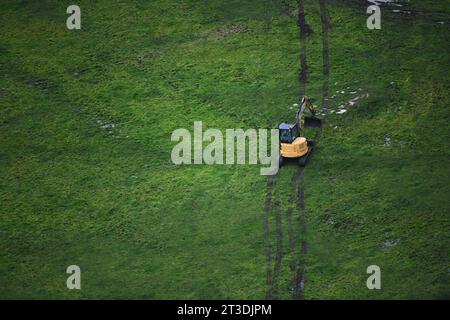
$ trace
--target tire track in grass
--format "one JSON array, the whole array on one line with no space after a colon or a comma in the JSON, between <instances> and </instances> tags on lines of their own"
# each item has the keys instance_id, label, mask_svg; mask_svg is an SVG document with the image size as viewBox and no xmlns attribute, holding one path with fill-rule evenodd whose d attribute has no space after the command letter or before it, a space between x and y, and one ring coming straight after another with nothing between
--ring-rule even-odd
<instances>
[{"instance_id":1,"label":"tire track in grass","mask_svg":"<svg viewBox=\"0 0 450 320\"><path fill-rule=\"evenodd\" d=\"M290 269L293 273L295 271L297 262L297 258L295 254L296 246L296 241L292 222L293 216L293 210L294 210L293 206L295 199L296 189L300 173L301 168L297 168L292 176L291 181L291 191L289 197L289 205L286 216L288 227L288 238L289 248L292 255L290 262Z\"/></svg>"},{"instance_id":2,"label":"tire track in grass","mask_svg":"<svg viewBox=\"0 0 450 320\"><path fill-rule=\"evenodd\" d=\"M307 249L307 245L305 237L306 227L306 218L304 200L304 168L299 168L294 174L292 180L299 180L297 192L293 191L297 194L297 207L299 214L300 247L300 251L295 262L296 268L294 275L293 299L304 299L304 289L305 279L304 275L305 271L305 257ZM307 55L307 37L312 34L312 30L306 22L303 0L297 0L298 10L298 19L297 23L299 27L300 49L300 68L299 72L300 92L300 99L305 95L306 89L308 72Z\"/></svg>"},{"instance_id":3,"label":"tire track in grass","mask_svg":"<svg viewBox=\"0 0 450 320\"><path fill-rule=\"evenodd\" d=\"M308 244L306 240L307 222L305 203L305 194L303 169L302 168L298 193L298 201L297 205L300 213L300 230L301 240L300 253L297 272L295 276L295 280L294 299L304 299L305 279L305 273L306 257L308 249ZM328 108L329 84L329 52L328 39L329 21L326 6L326 0L319 0L322 29L322 45L323 67L322 103L322 108ZM322 129L316 131L314 140L318 143L321 135Z\"/></svg>"},{"instance_id":4,"label":"tire track in grass","mask_svg":"<svg viewBox=\"0 0 450 320\"><path fill-rule=\"evenodd\" d=\"M277 197L277 193L275 190L278 174L277 174L268 178L266 195L264 209L264 235L266 250L266 269L267 275L266 277L268 290L266 294L266 299L272 300L276 298L278 287L278 277L281 267L283 256L283 233L282 228L283 226L281 212L281 200ZM273 260L273 255L271 242L270 221L270 216L273 211L275 219L275 235L276 239L275 256ZM271 267L273 262L273 268Z\"/></svg>"},{"instance_id":5,"label":"tire track in grass","mask_svg":"<svg viewBox=\"0 0 450 320\"><path fill-rule=\"evenodd\" d=\"M280 209L280 201L276 199L275 204L275 209L276 235L276 250L274 267L273 272L273 277L272 288L271 290L275 297L277 293L278 285L278 277L281 267L282 260L283 256L283 240L282 223L282 219Z\"/></svg>"},{"instance_id":6,"label":"tire track in grass","mask_svg":"<svg viewBox=\"0 0 450 320\"><path fill-rule=\"evenodd\" d=\"M288 232L289 248L292 256L290 262L290 269L294 274L294 276L291 285L292 292L294 299L297 295L298 288L297 284L298 274L297 267L299 263L299 255L295 252L297 252L297 238L294 233L294 229L292 221L294 208L298 208L298 205L296 205L296 199L299 199L297 194L300 187L299 181L303 174L303 168L297 167L293 174L291 178L291 185L290 189L289 202L290 206L287 210ZM295 211L298 212L298 210Z\"/></svg>"},{"instance_id":7,"label":"tire track in grass","mask_svg":"<svg viewBox=\"0 0 450 320\"><path fill-rule=\"evenodd\" d=\"M306 239L307 221L305 203L304 168L297 168L291 179L291 191L289 197L289 205L286 216L289 249L292 254L290 262L290 269L294 272L293 287L293 299L304 299L306 254L308 250L308 244ZM283 256L283 244L282 217L280 213L280 200L272 200L277 197L274 191L278 174L268 178L266 195L264 209L264 236L266 247L266 258L267 280L268 289L266 299L275 299L277 291L278 277L281 267ZM303 0L297 0L298 8L298 18L297 23L299 27L300 43L300 52L299 87L300 99L305 95L308 75L307 52L306 38L312 34L312 30L306 22L303 3ZM319 0L322 26L323 54L323 74L322 97L322 106L327 108L328 104L329 61L328 48L328 34L329 24L326 12L325 0ZM274 264L272 270L272 249L270 239L270 230L269 221L272 210L275 215L276 252ZM299 214L298 219L299 240L296 239L293 226L294 213L294 208L293 204L297 197L296 207ZM317 142L321 133L321 129L316 132L315 139ZM300 241L299 252L296 254L297 249L296 241Z\"/></svg>"},{"instance_id":8,"label":"tire track in grass","mask_svg":"<svg viewBox=\"0 0 450 320\"><path fill-rule=\"evenodd\" d=\"M264 239L266 254L266 281L268 289L266 295L266 299L274 299L273 286L273 274L271 265L272 263L272 250L270 240L270 228L269 221L270 215L272 211L272 204L273 190L276 183L277 178L278 174L269 177L267 181L265 198L264 209L264 221L263 223Z\"/></svg>"},{"instance_id":9,"label":"tire track in grass","mask_svg":"<svg viewBox=\"0 0 450 320\"><path fill-rule=\"evenodd\" d=\"M306 38L312 34L312 30L306 22L303 3L303 0L297 0L298 12L297 20L297 24L299 28L300 46L300 63L299 78L300 86L299 99L301 100L304 95L305 95L306 89L308 70L308 66L306 56L306 50L307 52L306 43Z\"/></svg>"},{"instance_id":10,"label":"tire track in grass","mask_svg":"<svg viewBox=\"0 0 450 320\"><path fill-rule=\"evenodd\" d=\"M326 7L326 0L318 0L319 2L321 19L322 33L322 46L323 68L323 74L322 97L322 109L328 109L329 93L329 77L330 73L329 56L329 41L328 32L330 28L329 16ZM314 140L318 143L322 132L321 127L316 133Z\"/></svg>"},{"instance_id":11,"label":"tire track in grass","mask_svg":"<svg viewBox=\"0 0 450 320\"><path fill-rule=\"evenodd\" d=\"M297 269L295 275L295 282L293 298L296 299L304 299L305 275L305 262L307 250L306 231L306 215L304 197L305 190L304 185L304 168L300 168L299 178L300 180L297 191L297 207L299 214L299 220L300 242L300 251L297 263Z\"/></svg>"},{"instance_id":12,"label":"tire track in grass","mask_svg":"<svg viewBox=\"0 0 450 320\"><path fill-rule=\"evenodd\" d=\"M322 97L322 108L324 109L328 108L329 92L329 51L328 32L330 28L329 18L326 7L326 0L319 0L321 20L322 30L322 45L323 67L323 74ZM318 130L319 133L322 130Z\"/></svg>"},{"instance_id":13,"label":"tire track in grass","mask_svg":"<svg viewBox=\"0 0 450 320\"><path fill-rule=\"evenodd\" d=\"M299 223L300 229L300 236L301 240L297 271L295 277L294 299L304 299L305 281L305 273L306 257L308 249L308 244L306 239L307 223L307 218L305 204L305 192L303 167L300 174L300 181L298 191L298 200L297 205L300 215L300 219ZM326 6L326 0L319 0L322 29L322 45L323 67L322 101L322 108L328 108L329 84L329 50L328 39L329 21ZM317 144L321 136L322 128L316 131L314 139ZM307 40L304 33L300 32L300 38L303 43ZM304 18L302 19L299 18L299 25L302 29L302 23L306 23ZM306 44L302 45L305 57L305 65L306 63ZM300 79L306 81L306 77L300 76ZM303 83L303 88L306 88L306 83Z\"/></svg>"}]
</instances>

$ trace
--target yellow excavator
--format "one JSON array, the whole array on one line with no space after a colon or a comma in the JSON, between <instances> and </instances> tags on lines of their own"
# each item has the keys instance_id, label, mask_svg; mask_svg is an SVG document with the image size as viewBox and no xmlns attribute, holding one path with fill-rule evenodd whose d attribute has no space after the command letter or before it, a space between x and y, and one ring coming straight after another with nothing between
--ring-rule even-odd
<instances>
[{"instance_id":1,"label":"yellow excavator","mask_svg":"<svg viewBox=\"0 0 450 320\"><path fill-rule=\"evenodd\" d=\"M300 166L304 167L313 151L314 141L305 138L302 131L303 127L314 127L316 128L321 127L322 123L321 119L317 118L315 109L307 96L302 98L299 109L296 115L296 123L294 124L281 123L279 126L280 154L279 161L280 168L286 158L297 158ZM311 113L311 116L303 116L306 109Z\"/></svg>"}]
</instances>

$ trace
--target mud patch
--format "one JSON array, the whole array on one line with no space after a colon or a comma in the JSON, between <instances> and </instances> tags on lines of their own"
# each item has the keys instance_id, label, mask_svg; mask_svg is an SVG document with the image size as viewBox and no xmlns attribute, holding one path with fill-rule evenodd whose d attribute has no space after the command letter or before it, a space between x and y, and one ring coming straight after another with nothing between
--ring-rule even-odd
<instances>
[{"instance_id":1,"label":"mud patch","mask_svg":"<svg viewBox=\"0 0 450 320\"><path fill-rule=\"evenodd\" d=\"M242 23L236 23L214 30L208 31L202 34L202 36L206 37L210 37L223 38L234 35L245 33L249 33L251 31L250 30L247 25L246 25Z\"/></svg>"},{"instance_id":2,"label":"mud patch","mask_svg":"<svg viewBox=\"0 0 450 320\"><path fill-rule=\"evenodd\" d=\"M50 84L46 79L39 79L31 81L30 80L29 84L38 89L44 92L48 92L49 89L56 86Z\"/></svg>"},{"instance_id":3,"label":"mud patch","mask_svg":"<svg viewBox=\"0 0 450 320\"><path fill-rule=\"evenodd\" d=\"M337 222L336 221L333 215L329 214L325 214L323 217L323 221L328 224L333 225Z\"/></svg>"}]
</instances>

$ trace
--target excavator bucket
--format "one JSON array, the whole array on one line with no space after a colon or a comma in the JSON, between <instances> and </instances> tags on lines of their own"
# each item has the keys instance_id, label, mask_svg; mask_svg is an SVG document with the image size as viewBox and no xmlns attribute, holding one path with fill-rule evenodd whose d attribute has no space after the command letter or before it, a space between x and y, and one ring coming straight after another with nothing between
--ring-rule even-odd
<instances>
[{"instance_id":1,"label":"excavator bucket","mask_svg":"<svg viewBox=\"0 0 450 320\"><path fill-rule=\"evenodd\" d=\"M320 128L322 125L322 121L321 119L314 116L310 117L304 117L304 125L305 127Z\"/></svg>"}]
</instances>

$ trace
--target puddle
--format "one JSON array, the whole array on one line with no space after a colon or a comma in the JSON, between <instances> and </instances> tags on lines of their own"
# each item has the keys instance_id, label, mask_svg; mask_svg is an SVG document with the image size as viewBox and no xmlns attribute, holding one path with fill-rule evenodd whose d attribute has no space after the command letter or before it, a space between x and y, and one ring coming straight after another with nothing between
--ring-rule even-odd
<instances>
[{"instance_id":1,"label":"puddle","mask_svg":"<svg viewBox=\"0 0 450 320\"><path fill-rule=\"evenodd\" d=\"M109 124L104 124L100 121L96 121L100 124L100 128L103 129L111 129L116 127L117 125L113 123Z\"/></svg>"},{"instance_id":2,"label":"puddle","mask_svg":"<svg viewBox=\"0 0 450 320\"><path fill-rule=\"evenodd\" d=\"M410 1L408 0L366 0L369 2L373 4L374 5L380 6L381 5L392 5L400 7L402 7L404 3L406 3Z\"/></svg>"},{"instance_id":3,"label":"puddle","mask_svg":"<svg viewBox=\"0 0 450 320\"><path fill-rule=\"evenodd\" d=\"M408 16L417 15L421 15L426 18L430 23L442 25L450 23L450 22L444 12L419 12L414 9L411 5L411 0L366 0L366 5L375 5L380 6L382 10L387 10L400 15L410 15Z\"/></svg>"},{"instance_id":4,"label":"puddle","mask_svg":"<svg viewBox=\"0 0 450 320\"><path fill-rule=\"evenodd\" d=\"M348 101L348 104L351 106L355 105L358 100L366 96L364 95L360 95L362 96L357 96L354 98Z\"/></svg>"},{"instance_id":5,"label":"puddle","mask_svg":"<svg viewBox=\"0 0 450 320\"><path fill-rule=\"evenodd\" d=\"M111 129L113 129L117 127L118 125L115 123L107 123L105 122L101 119L97 117L96 116L95 120L99 126L99 128L105 130L109 131L109 133L112 133Z\"/></svg>"},{"instance_id":6,"label":"puddle","mask_svg":"<svg viewBox=\"0 0 450 320\"><path fill-rule=\"evenodd\" d=\"M103 129L114 128L117 126L114 124L103 124L105 125L101 125L100 128Z\"/></svg>"},{"instance_id":7,"label":"puddle","mask_svg":"<svg viewBox=\"0 0 450 320\"><path fill-rule=\"evenodd\" d=\"M390 239L383 241L381 244L381 249L384 251L386 251L397 245L397 244L399 241L399 239Z\"/></svg>"},{"instance_id":8,"label":"puddle","mask_svg":"<svg viewBox=\"0 0 450 320\"><path fill-rule=\"evenodd\" d=\"M336 222L336 221L332 215L326 215L324 221L325 219L325 223L331 224L335 224Z\"/></svg>"},{"instance_id":9,"label":"puddle","mask_svg":"<svg viewBox=\"0 0 450 320\"><path fill-rule=\"evenodd\" d=\"M404 5L409 3L409 0L367 0L370 4L380 6L393 6L399 8L403 7ZM411 14L411 11L398 9L393 9L392 12L397 13Z\"/></svg>"},{"instance_id":10,"label":"puddle","mask_svg":"<svg viewBox=\"0 0 450 320\"><path fill-rule=\"evenodd\" d=\"M353 88L349 86L344 86L346 87L335 90L335 94L333 94L329 99L333 99L337 98L336 104L341 103L337 106L328 108L323 107L319 112L322 116L334 114L341 115L347 112L349 108L354 106L360 101L365 98L369 98L369 93L364 93L363 88ZM344 97L345 101L342 101L340 97Z\"/></svg>"},{"instance_id":11,"label":"puddle","mask_svg":"<svg viewBox=\"0 0 450 320\"><path fill-rule=\"evenodd\" d=\"M411 14L411 11L399 10L392 10L392 12L397 13L402 13Z\"/></svg>"}]
</instances>

